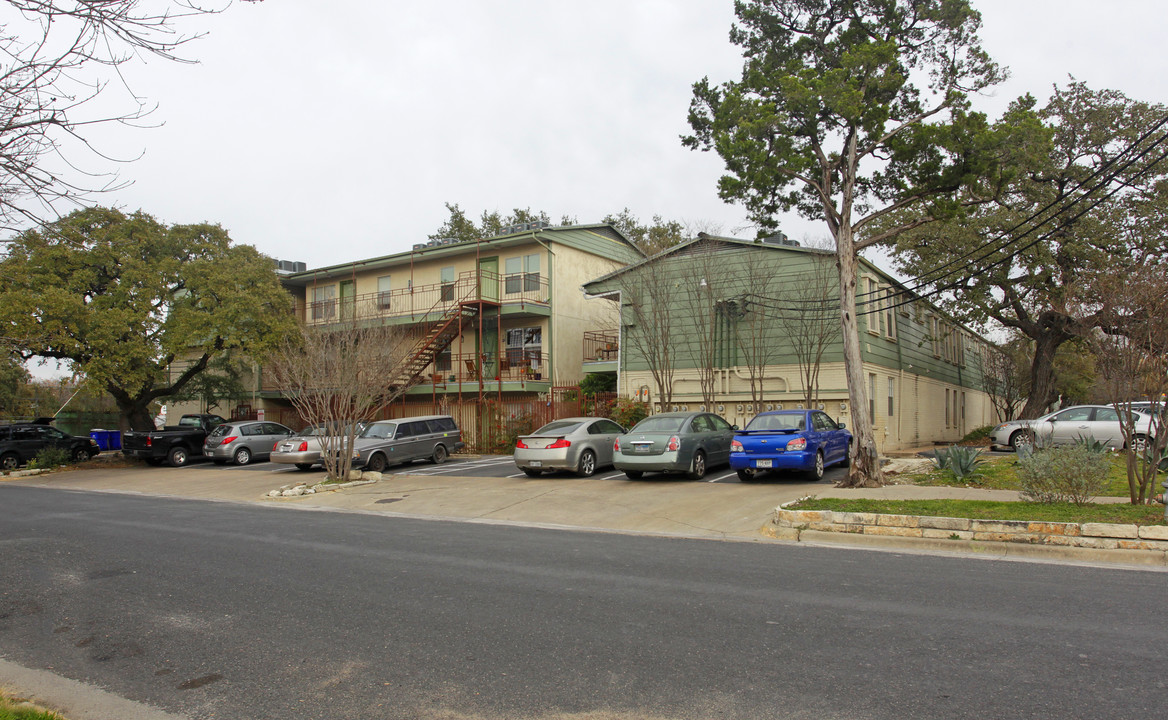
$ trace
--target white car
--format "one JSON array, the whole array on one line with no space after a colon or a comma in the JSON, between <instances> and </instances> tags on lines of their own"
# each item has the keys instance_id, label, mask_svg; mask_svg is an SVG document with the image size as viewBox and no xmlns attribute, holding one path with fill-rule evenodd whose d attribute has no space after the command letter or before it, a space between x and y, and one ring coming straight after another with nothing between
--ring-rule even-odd
<instances>
[{"instance_id":1,"label":"white car","mask_svg":"<svg viewBox=\"0 0 1168 720\"><path fill-rule=\"evenodd\" d=\"M1118 449L1126 447L1121 429L1119 415L1114 407L1095 405L1082 405L1065 408L1031 420L1018 420L1002 423L995 427L991 434L992 448L1010 447L1016 450L1021 446L1045 446L1071 444L1081 439L1095 440L1111 448ZM1135 444L1138 450L1151 433L1152 416L1133 410L1135 425Z\"/></svg>"}]
</instances>

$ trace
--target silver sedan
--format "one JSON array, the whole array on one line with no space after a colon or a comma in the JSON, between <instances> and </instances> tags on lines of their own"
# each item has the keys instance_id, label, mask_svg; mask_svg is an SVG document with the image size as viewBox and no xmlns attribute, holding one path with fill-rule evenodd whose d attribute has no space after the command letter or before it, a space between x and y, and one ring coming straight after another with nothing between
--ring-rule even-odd
<instances>
[{"instance_id":1,"label":"silver sedan","mask_svg":"<svg viewBox=\"0 0 1168 720\"><path fill-rule=\"evenodd\" d=\"M1031 420L1016 420L998 424L990 434L993 447L1010 447L1016 450L1020 446L1044 446L1070 444L1082 439L1094 440L1112 448L1125 448L1125 441L1120 425L1120 418L1115 408L1106 406L1085 405L1069 407ZM1151 433L1151 416L1133 410L1134 430L1134 444L1138 450L1145 446Z\"/></svg>"},{"instance_id":2,"label":"silver sedan","mask_svg":"<svg viewBox=\"0 0 1168 720\"><path fill-rule=\"evenodd\" d=\"M529 435L518 438L514 454L514 460L518 468L530 476L537 476L546 471L569 470L584 478L593 475L599 467L611 466L614 440L626 430L613 421L604 418L578 417L557 420L545 425Z\"/></svg>"}]
</instances>

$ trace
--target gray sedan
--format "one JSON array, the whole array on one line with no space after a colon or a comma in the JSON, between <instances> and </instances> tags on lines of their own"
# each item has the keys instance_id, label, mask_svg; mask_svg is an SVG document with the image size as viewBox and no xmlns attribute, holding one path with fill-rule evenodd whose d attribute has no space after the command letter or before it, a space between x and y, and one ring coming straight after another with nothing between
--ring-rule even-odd
<instances>
[{"instance_id":1,"label":"gray sedan","mask_svg":"<svg viewBox=\"0 0 1168 720\"><path fill-rule=\"evenodd\" d=\"M326 445L332 450L338 450L346 439L341 433L352 431L354 437L362 432L366 423L336 422L332 423L324 422L306 427L294 435L277 443L269 459L274 463L293 464L298 470L309 470L313 465L321 462L321 453Z\"/></svg>"},{"instance_id":2,"label":"gray sedan","mask_svg":"<svg viewBox=\"0 0 1168 720\"><path fill-rule=\"evenodd\" d=\"M693 413L664 413L645 418L628 433L619 437L614 444L614 466L631 479L641 478L645 471L683 472L693 479L701 479L709 468L727 464L735 429L721 417L713 413Z\"/></svg>"},{"instance_id":3,"label":"gray sedan","mask_svg":"<svg viewBox=\"0 0 1168 720\"><path fill-rule=\"evenodd\" d=\"M1097 441L1111 448L1125 448L1125 441L1121 430L1119 415L1115 408L1106 406L1084 405L1071 407L1056 411L1032 420L1018 420L1002 423L996 426L991 434L992 446L999 447L1041 446L1071 444L1082 438ZM1151 416L1134 410L1134 443L1138 449L1142 447L1150 433Z\"/></svg>"},{"instance_id":4,"label":"gray sedan","mask_svg":"<svg viewBox=\"0 0 1168 720\"><path fill-rule=\"evenodd\" d=\"M543 471L569 470L584 478L593 475L598 468L612 465L613 445L617 436L624 433L625 429L613 421L603 418L577 417L557 420L545 425L529 435L518 438L514 454L515 465L529 476L539 476Z\"/></svg>"}]
</instances>

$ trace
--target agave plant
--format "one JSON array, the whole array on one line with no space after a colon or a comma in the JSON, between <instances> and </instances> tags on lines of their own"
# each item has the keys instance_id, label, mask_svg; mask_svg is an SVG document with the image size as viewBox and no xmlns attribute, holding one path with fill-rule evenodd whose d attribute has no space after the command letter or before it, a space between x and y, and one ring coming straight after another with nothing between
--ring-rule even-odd
<instances>
[{"instance_id":1,"label":"agave plant","mask_svg":"<svg viewBox=\"0 0 1168 720\"><path fill-rule=\"evenodd\" d=\"M1075 440L1075 445L1081 445L1091 452L1098 454L1105 454L1109 449L1105 443L1094 438L1080 435Z\"/></svg>"},{"instance_id":2,"label":"agave plant","mask_svg":"<svg viewBox=\"0 0 1168 720\"><path fill-rule=\"evenodd\" d=\"M940 470L949 472L956 481L965 481L972 480L979 474L978 467L985 462L980 448L965 446L949 446L949 447L935 452L934 465Z\"/></svg>"}]
</instances>

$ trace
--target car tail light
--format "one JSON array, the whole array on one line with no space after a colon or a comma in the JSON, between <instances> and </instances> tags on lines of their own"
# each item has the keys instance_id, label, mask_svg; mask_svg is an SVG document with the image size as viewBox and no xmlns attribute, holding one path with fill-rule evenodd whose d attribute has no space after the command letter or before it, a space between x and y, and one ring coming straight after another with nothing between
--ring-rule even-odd
<instances>
[{"instance_id":1,"label":"car tail light","mask_svg":"<svg viewBox=\"0 0 1168 720\"><path fill-rule=\"evenodd\" d=\"M302 452L307 451L308 447L307 445L307 441L302 441L298 447L298 451Z\"/></svg>"},{"instance_id":2,"label":"car tail light","mask_svg":"<svg viewBox=\"0 0 1168 720\"><path fill-rule=\"evenodd\" d=\"M152 438L148 436L146 439L146 446L148 447L152 447Z\"/></svg>"},{"instance_id":3,"label":"car tail light","mask_svg":"<svg viewBox=\"0 0 1168 720\"><path fill-rule=\"evenodd\" d=\"M680 449L680 441L678 436L671 436L668 442L667 450L672 451L676 451Z\"/></svg>"},{"instance_id":4,"label":"car tail light","mask_svg":"<svg viewBox=\"0 0 1168 720\"><path fill-rule=\"evenodd\" d=\"M619 438L618 438L614 440L613 451L615 452L619 452L620 450L620 442Z\"/></svg>"},{"instance_id":5,"label":"car tail light","mask_svg":"<svg viewBox=\"0 0 1168 720\"><path fill-rule=\"evenodd\" d=\"M730 447L730 452L744 452L743 446L741 442L737 440L733 440Z\"/></svg>"},{"instance_id":6,"label":"car tail light","mask_svg":"<svg viewBox=\"0 0 1168 720\"><path fill-rule=\"evenodd\" d=\"M558 449L570 447L571 443L566 438L562 438L558 440L547 446L547 449Z\"/></svg>"},{"instance_id":7,"label":"car tail light","mask_svg":"<svg viewBox=\"0 0 1168 720\"><path fill-rule=\"evenodd\" d=\"M525 443L524 443L522 439L518 439L516 443L516 448L519 449L528 449L529 446Z\"/></svg>"},{"instance_id":8,"label":"car tail light","mask_svg":"<svg viewBox=\"0 0 1168 720\"><path fill-rule=\"evenodd\" d=\"M239 438L236 436L230 436L222 439L220 444L225 445L230 443Z\"/></svg>"},{"instance_id":9,"label":"car tail light","mask_svg":"<svg viewBox=\"0 0 1168 720\"><path fill-rule=\"evenodd\" d=\"M797 451L805 449L807 444L806 438L799 437L790 440L785 448L789 451Z\"/></svg>"},{"instance_id":10,"label":"car tail light","mask_svg":"<svg viewBox=\"0 0 1168 720\"><path fill-rule=\"evenodd\" d=\"M277 450L280 441L275 441L277 442L274 442L272 449L273 452Z\"/></svg>"}]
</instances>

